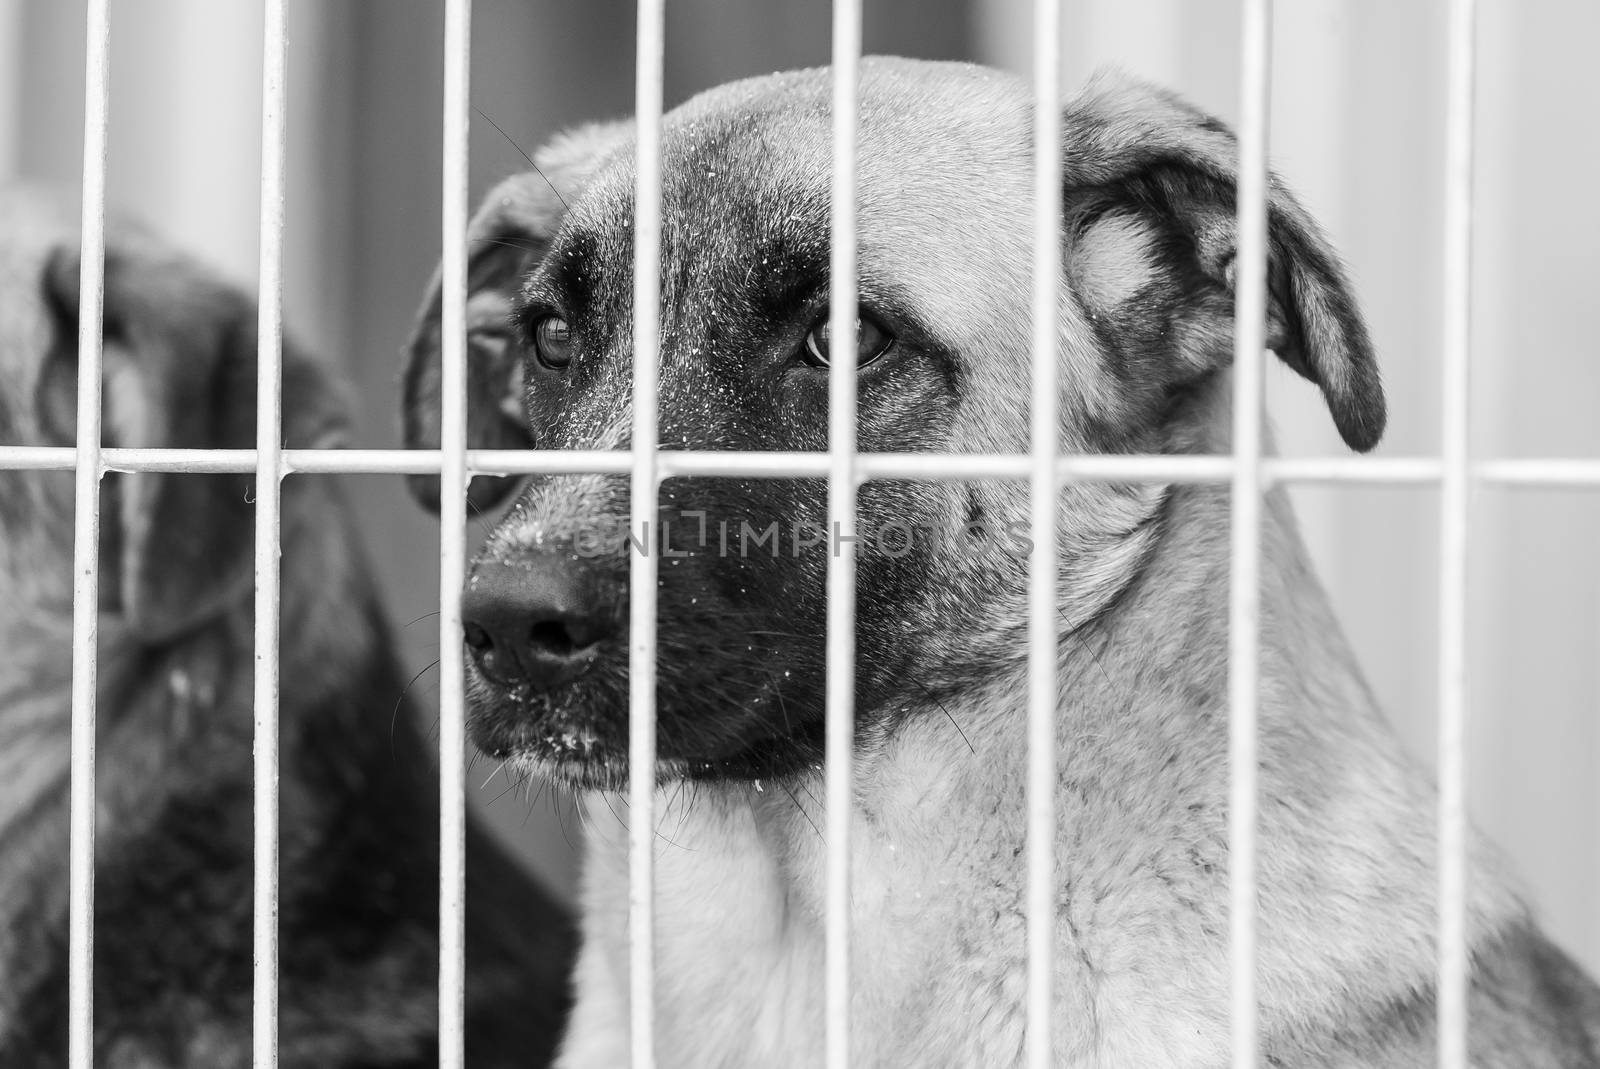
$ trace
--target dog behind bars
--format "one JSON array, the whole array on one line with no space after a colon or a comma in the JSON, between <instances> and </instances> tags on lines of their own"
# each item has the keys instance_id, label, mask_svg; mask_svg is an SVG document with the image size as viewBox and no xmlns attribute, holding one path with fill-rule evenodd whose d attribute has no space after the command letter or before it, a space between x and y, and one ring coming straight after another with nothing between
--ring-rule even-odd
<instances>
[{"instance_id":1,"label":"dog behind bars","mask_svg":"<svg viewBox=\"0 0 1600 1069\"><path fill-rule=\"evenodd\" d=\"M585 791L593 814L573 1022L559 1065L580 1069L627 1064L627 843L605 801L627 778L627 552L659 551L659 836L655 839L657 1051L662 1067L817 1067L823 1030L825 487L820 479L674 478L662 487L657 531L610 537L630 509L625 476L567 475L531 479L474 564L463 601L476 741ZM1013 481L884 481L860 489L854 816L851 829L852 1065L867 1067L999 1067L1022 1063L1024 1005L1027 488ZM1059 495L1059 686L1053 1045L1060 1066L1220 1067L1229 1056L1228 495L1226 486L1070 483ZM1260 711L1259 1008L1264 1065L1421 1067L1433 1063L1436 941L1434 789L1382 720L1309 566L1284 495L1274 490L1264 510ZM1015 79L973 67L876 60L862 66L859 171L860 323L841 358L860 363L859 448L874 452L1014 453L1028 448L1031 98ZM1059 322L1060 446L1067 453L1202 454L1228 450L1236 144L1223 125L1166 92L1112 77L1094 83L1059 114L1064 156ZM816 69L736 83L700 95L665 118L659 440L665 450L819 450L828 444L829 73ZM624 124L584 128L542 150L541 169L496 189L476 217L470 274L475 444L606 450L629 444L634 138ZM1467 901L1472 1064L1498 1068L1597 1066L1600 991L1536 929L1487 846L1474 839ZM1289 192L1270 186L1269 347L1320 390L1346 443L1370 450L1384 431L1385 402L1365 328L1333 251ZM437 295L416 334L408 379L412 441L437 443Z\"/></svg>"},{"instance_id":2,"label":"dog behind bars","mask_svg":"<svg viewBox=\"0 0 1600 1069\"><path fill-rule=\"evenodd\" d=\"M252 956L252 482L248 475L108 474L102 494L94 1000L96 1066L222 1069L250 1064ZM282 489L281 1065L311 1067L424 1067L436 1059L438 793L427 748L404 687L347 506L327 478L290 478ZM0 471L0 1067L22 1069L66 1064L67 839L73 481L71 473ZM254 445L255 305L242 293L135 229L114 225L108 240L105 293L104 440L109 446L248 447ZM552 1051L565 1005L569 936L562 911L474 823L468 835L469 1065L502 1067L544 1065ZM74 443L78 272L77 238L61 205L36 192L0 195L0 445ZM340 396L322 370L290 344L284 364L285 443L294 448L337 444L345 421Z\"/></svg>"}]
</instances>

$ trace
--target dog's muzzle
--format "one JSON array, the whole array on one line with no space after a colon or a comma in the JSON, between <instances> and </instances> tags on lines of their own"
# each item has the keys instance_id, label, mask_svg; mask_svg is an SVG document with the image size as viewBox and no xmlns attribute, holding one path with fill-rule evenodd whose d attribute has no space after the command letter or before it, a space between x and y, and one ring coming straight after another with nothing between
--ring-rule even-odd
<instances>
[{"instance_id":1,"label":"dog's muzzle","mask_svg":"<svg viewBox=\"0 0 1600 1069\"><path fill-rule=\"evenodd\" d=\"M474 569L461 599L464 639L479 673L489 682L512 691L546 690L571 681L587 671L596 660L602 643L620 631L621 609L619 598L605 595L600 584L584 569L574 567L568 554L546 554L523 557L513 562L482 561Z\"/></svg>"}]
</instances>

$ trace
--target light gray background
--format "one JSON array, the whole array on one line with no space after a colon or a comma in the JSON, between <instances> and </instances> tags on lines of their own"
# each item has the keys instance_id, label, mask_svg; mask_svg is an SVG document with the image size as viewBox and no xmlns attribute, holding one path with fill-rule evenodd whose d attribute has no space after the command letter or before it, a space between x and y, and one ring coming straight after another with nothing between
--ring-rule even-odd
<instances>
[{"instance_id":1,"label":"light gray background","mask_svg":"<svg viewBox=\"0 0 1600 1069\"><path fill-rule=\"evenodd\" d=\"M1590 316L1600 275L1600 141L1594 136L1600 6L1560 0L1487 0L1482 4L1475 328L1475 447L1482 456L1600 455L1600 360ZM425 0L293 0L287 308L292 329L344 368L356 384L364 445L395 446L398 351L437 254L442 15ZM1473 814L1508 850L1554 935L1600 972L1600 670L1600 495L1524 490L1481 493L1473 525L1471 795ZM1392 399L1388 456L1437 452L1444 19L1440 0L1300 0L1278 6L1272 135L1273 160L1345 252L1377 340ZM260 0L118 0L113 5L110 196L245 283L253 281L258 251ZM1376 689L1409 746L1431 764L1436 700L1436 494L1412 489L1296 490L1307 539ZM633 5L612 0L558 3L479 0L475 17L473 101L527 150L566 124L625 114L632 106ZM82 5L49 0L0 0L0 173L75 183L81 167ZM1066 0L1066 83L1110 62L1175 86L1224 118L1236 115L1237 7L1221 0ZM732 77L827 61L828 5L790 0L672 0L668 24L667 103ZM986 61L1026 72L1030 42L1027 0L868 0L867 50ZM412 670L423 671L438 650L431 613L436 601L437 524L412 507L397 479L350 478ZM543 876L570 894L578 830L566 804L566 835L548 790L532 804L496 779L474 795ZM1313 390L1276 368L1268 384L1283 452L1331 456L1341 449ZM525 166L517 149L482 121L473 123L473 194ZM430 702L437 684L425 671L416 688Z\"/></svg>"}]
</instances>

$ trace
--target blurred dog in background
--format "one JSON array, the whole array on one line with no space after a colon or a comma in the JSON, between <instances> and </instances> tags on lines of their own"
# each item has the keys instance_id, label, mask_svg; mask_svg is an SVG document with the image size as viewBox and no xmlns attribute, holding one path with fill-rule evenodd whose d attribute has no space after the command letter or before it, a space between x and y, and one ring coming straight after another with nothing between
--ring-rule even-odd
<instances>
[{"instance_id":1,"label":"blurred dog in background","mask_svg":"<svg viewBox=\"0 0 1600 1069\"><path fill-rule=\"evenodd\" d=\"M246 475L109 474L102 485L94 1001L97 1066L226 1069L250 1064L252 956L252 478ZM332 479L293 477L282 488L281 1065L364 1068L432 1066L437 1058L438 802L432 759L405 688L350 513ZM69 729L73 477L70 472L0 471L0 1067L51 1067L66 1061ZM246 294L132 226L113 224L107 241L103 437L108 446L251 447L254 443L256 307ZM468 824L468 1064L481 1067L542 1066L549 1060L565 1013L571 942L566 914L475 824ZM73 210L36 190L0 195L0 444L74 444L79 260ZM339 444L346 419L339 392L325 371L289 344L284 363L285 444L297 448Z\"/></svg>"}]
</instances>

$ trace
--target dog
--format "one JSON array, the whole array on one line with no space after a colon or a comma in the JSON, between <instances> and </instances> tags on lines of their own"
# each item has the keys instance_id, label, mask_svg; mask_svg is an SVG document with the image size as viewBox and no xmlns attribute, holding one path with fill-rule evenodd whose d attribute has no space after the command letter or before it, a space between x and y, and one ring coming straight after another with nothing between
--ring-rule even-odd
<instances>
[{"instance_id":1,"label":"dog","mask_svg":"<svg viewBox=\"0 0 1600 1069\"><path fill-rule=\"evenodd\" d=\"M100 593L94 1003L94 1064L107 1067L227 1069L251 1064L252 928L252 475L108 474L103 493ZM409 700L349 507L331 479L296 477L282 486L280 1065L371 1069L432 1066L437 1061L438 801L433 761ZM68 781L73 483L71 472L0 471L0 1067L66 1066ZM114 220L108 231L105 278L104 433L106 445L247 448L255 443L256 307L249 296L135 226ZM474 822L468 826L468 1064L503 1068L547 1065L562 1026L574 940L567 913ZM0 444L74 443L79 259L74 208L39 190L15 189L0 197ZM289 448L339 445L346 429L342 392L328 372L291 342L284 351L284 438Z\"/></svg>"},{"instance_id":2,"label":"dog","mask_svg":"<svg viewBox=\"0 0 1600 1069\"><path fill-rule=\"evenodd\" d=\"M826 494L822 479L682 478L663 484L656 533L596 534L630 509L626 476L590 474L530 478L473 563L463 599L471 732L480 747L583 791L593 828L584 866L574 1013L557 1065L585 1069L628 1064L627 847L607 795L627 782L627 554L659 552L658 825L655 847L656 1058L662 1067L818 1067L824 1022L824 725ZM1063 1067L1215 1067L1229 1062L1228 487L1072 483L1060 492L1053 1052ZM851 1064L866 1067L1020 1066L1025 1034L1026 484L884 480L860 488L851 907ZM1262 534L1258 994L1262 1064L1283 1067L1424 1066L1435 1060L1436 791L1384 722L1309 564L1284 494L1268 493ZM859 148L859 448L868 452L1014 453L1028 449L1031 96L1017 79L981 67L875 58L861 65ZM1059 373L1063 453L1204 454L1229 450L1237 148L1224 124L1161 88L1106 74L1064 106ZM741 81L702 93L665 116L659 438L662 449L806 451L826 449L831 75L816 68ZM490 195L471 223L472 444L527 441L542 449L620 449L630 445L634 132L620 122L561 135ZM1539 932L1491 847L1473 839L1467 897L1473 1066L1600 1066L1600 989ZM1387 416L1372 346L1336 253L1276 178L1269 192L1269 348L1320 391L1344 442L1359 452L1378 444ZM437 445L438 289L423 310L409 353L407 433L414 445ZM514 484L484 482L474 501L510 494Z\"/></svg>"}]
</instances>

